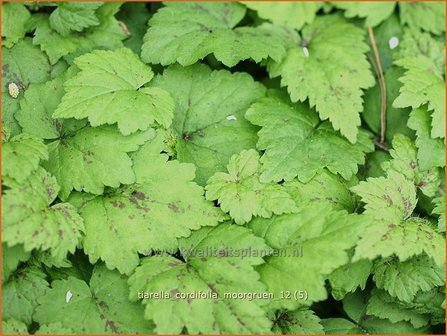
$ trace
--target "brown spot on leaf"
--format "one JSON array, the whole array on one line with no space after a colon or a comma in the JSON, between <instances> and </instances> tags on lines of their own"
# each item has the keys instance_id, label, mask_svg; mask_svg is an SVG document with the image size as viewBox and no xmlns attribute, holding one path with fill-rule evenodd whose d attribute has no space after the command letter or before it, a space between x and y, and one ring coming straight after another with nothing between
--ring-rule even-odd
<instances>
[{"instance_id":1,"label":"brown spot on leaf","mask_svg":"<svg viewBox=\"0 0 447 336\"><path fill-rule=\"evenodd\" d=\"M146 199L146 197L144 193L136 191L134 191L129 198L129 200L137 209L142 210L145 212L149 212L149 208L141 204L140 203L139 201Z\"/></svg>"},{"instance_id":2,"label":"brown spot on leaf","mask_svg":"<svg viewBox=\"0 0 447 336\"><path fill-rule=\"evenodd\" d=\"M125 204L123 202L115 200L113 200L110 202L112 205L112 206L120 208L120 209L125 208Z\"/></svg>"},{"instance_id":3,"label":"brown spot on leaf","mask_svg":"<svg viewBox=\"0 0 447 336\"><path fill-rule=\"evenodd\" d=\"M132 194L132 196L139 200L145 200L146 197L144 193L136 191L135 190Z\"/></svg>"},{"instance_id":4,"label":"brown spot on leaf","mask_svg":"<svg viewBox=\"0 0 447 336\"><path fill-rule=\"evenodd\" d=\"M182 139L186 141L190 141L192 137L191 134L187 133L189 132L184 132L182 135Z\"/></svg>"},{"instance_id":5,"label":"brown spot on leaf","mask_svg":"<svg viewBox=\"0 0 447 336\"><path fill-rule=\"evenodd\" d=\"M108 306L106 302L105 301L101 301L97 304L102 308L108 308Z\"/></svg>"},{"instance_id":6,"label":"brown spot on leaf","mask_svg":"<svg viewBox=\"0 0 447 336\"><path fill-rule=\"evenodd\" d=\"M168 203L168 208L172 210L173 212L178 213L180 212L180 210L175 203Z\"/></svg>"},{"instance_id":7,"label":"brown spot on leaf","mask_svg":"<svg viewBox=\"0 0 447 336\"><path fill-rule=\"evenodd\" d=\"M105 326L105 330L106 332L109 327L111 331L116 334L117 332L118 334L118 329L113 321L109 320L107 320Z\"/></svg>"},{"instance_id":8,"label":"brown spot on leaf","mask_svg":"<svg viewBox=\"0 0 447 336\"><path fill-rule=\"evenodd\" d=\"M389 206L392 206L393 204L393 202L391 198L387 195L383 195L383 199L386 201Z\"/></svg>"}]
</instances>

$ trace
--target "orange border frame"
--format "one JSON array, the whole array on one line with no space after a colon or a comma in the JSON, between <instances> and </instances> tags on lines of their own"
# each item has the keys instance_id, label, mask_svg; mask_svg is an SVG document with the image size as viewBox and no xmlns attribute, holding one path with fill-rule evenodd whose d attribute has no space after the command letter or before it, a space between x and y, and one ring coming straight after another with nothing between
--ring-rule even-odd
<instances>
[{"instance_id":1,"label":"orange border frame","mask_svg":"<svg viewBox=\"0 0 447 336\"><path fill-rule=\"evenodd\" d=\"M235 0L198 0L194 1L188 0L124 0L101 0L104 2L240 2ZM369 2L444 2L447 12L447 0L418 0L414 1L410 0L398 0L394 1L388 0L369 0ZM244 0L251 2L259 1L262 2L317 2L313 0L253 0ZM58 0L54 2L95 2L98 0ZM0 0L0 23L2 16L2 6L3 2L24 2L24 0L10 0L8 1ZM2 285L0 285L0 316L2 321L2 312L3 308L2 303ZM0 174L1 176L2 158L1 156L2 152L2 140L0 137ZM2 248L0 243L0 278L2 274ZM237 336L253 336L250 334L246 335L246 334L220 334L218 335ZM54 335L62 336L85 335L87 334L51 334ZM320 0L318 2L342 2L343 0ZM0 98L0 124L2 121L2 112L1 95ZM361 0L345 0L343 2L364 2ZM447 19L445 25L446 27L445 42L447 46ZM105 336L111 334L89 334L87 335ZM446 166L444 170L447 172L447 151L445 155ZM136 336L138 334L115 334L117 335ZM0 48L0 65L2 65L2 52ZM44 0L34 0L31 2L49 2ZM3 90L2 75L0 79L1 90ZM0 24L0 43L2 39L1 31L2 29ZM2 326L0 323L0 335L3 335L2 330ZM2 213L2 203L0 200L0 213ZM445 67L445 71L447 74L447 61ZM407 335L422 335L420 334L404 334ZM159 334L144 334L147 335L161 335ZM0 67L1 75L3 71L2 67ZM0 192L2 191L2 187L0 183ZM0 218L0 227L1 229L1 216ZM445 126L447 130L447 120ZM2 234L0 229L0 239ZM447 266L445 270L447 276ZM167 336L172 334L162 334ZM360 336L361 334L352 334ZM382 334L373 334L379 336ZM446 312L446 320L447 318L447 310ZM15 334L7 334L11 336ZM447 193L447 185L446 188L446 195ZM447 100L446 102L446 108L447 106ZM446 238L446 244L447 242L447 236ZM447 251L446 253L446 259L447 257ZM446 294L446 300L447 298L447 292Z\"/></svg>"}]
</instances>

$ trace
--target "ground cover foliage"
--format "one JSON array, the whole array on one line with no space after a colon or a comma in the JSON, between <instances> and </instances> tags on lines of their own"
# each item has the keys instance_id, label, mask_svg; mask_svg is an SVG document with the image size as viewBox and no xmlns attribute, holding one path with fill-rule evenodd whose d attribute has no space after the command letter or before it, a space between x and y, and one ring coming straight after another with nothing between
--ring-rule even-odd
<instances>
[{"instance_id":1,"label":"ground cover foliage","mask_svg":"<svg viewBox=\"0 0 447 336\"><path fill-rule=\"evenodd\" d=\"M2 333L71 334L141 333L150 334L250 334L445 333L445 7L443 2L276 2L154 3L9 2L2 4ZM143 297L156 292L160 297Z\"/></svg>"}]
</instances>

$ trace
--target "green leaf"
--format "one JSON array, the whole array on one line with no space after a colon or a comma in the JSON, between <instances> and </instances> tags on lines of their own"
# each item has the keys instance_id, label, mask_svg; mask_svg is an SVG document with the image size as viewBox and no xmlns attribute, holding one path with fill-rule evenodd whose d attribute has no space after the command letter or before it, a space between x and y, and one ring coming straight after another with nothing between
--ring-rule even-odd
<instances>
[{"instance_id":1,"label":"green leaf","mask_svg":"<svg viewBox=\"0 0 447 336\"><path fill-rule=\"evenodd\" d=\"M384 319L376 318L370 316L362 323L362 328L371 334L390 334L394 335L401 334L428 334L432 333L430 328L427 327L415 328L411 323L403 321L395 323L390 322L388 319Z\"/></svg>"},{"instance_id":2,"label":"green leaf","mask_svg":"<svg viewBox=\"0 0 447 336\"><path fill-rule=\"evenodd\" d=\"M429 314L431 318L431 322L433 325L442 324L445 322L445 285L435 288L427 292L419 292L415 297L412 303L405 303L404 306L422 314Z\"/></svg>"},{"instance_id":3,"label":"green leaf","mask_svg":"<svg viewBox=\"0 0 447 336\"><path fill-rule=\"evenodd\" d=\"M374 267L374 280L378 288L385 289L391 296L396 297L402 301L411 302L419 291L428 291L437 286L442 286L445 282L445 277L444 266L439 266L433 263L427 256L423 255L414 257L403 262L399 262L396 258L390 258L378 261Z\"/></svg>"},{"instance_id":4,"label":"green leaf","mask_svg":"<svg viewBox=\"0 0 447 336\"><path fill-rule=\"evenodd\" d=\"M161 133L157 138L141 147L139 151L133 155L133 169L135 173L135 184L130 186L112 190L103 196L98 196L82 202L80 212L85 222L86 232L83 244L84 250L93 264L99 259L103 259L109 268L116 268L122 273L130 274L139 262L138 253L147 254L153 250L177 248L177 238L188 236L192 230L205 226L213 226L223 219L223 213L203 198L204 190L194 183L194 165L181 163L177 161L167 161L167 156L160 153L162 146L162 137Z\"/></svg>"},{"instance_id":5,"label":"green leaf","mask_svg":"<svg viewBox=\"0 0 447 336\"><path fill-rule=\"evenodd\" d=\"M370 290L362 291L358 290L353 293L350 293L346 295L342 302L343 309L346 314L348 318L357 324L361 323L365 316L366 312L366 304L370 296Z\"/></svg>"},{"instance_id":6,"label":"green leaf","mask_svg":"<svg viewBox=\"0 0 447 336\"><path fill-rule=\"evenodd\" d=\"M148 334L152 333L152 323L143 319L143 306L128 301L129 291L126 278L115 271L108 271L105 266L97 265L94 269L92 277L89 284L81 280L71 277L66 280L57 280L52 283L51 288L44 296L39 299L39 305L34 316L35 320L41 324L47 324L60 323L62 328L71 330L77 334L117 334L128 333L132 334L139 333Z\"/></svg>"},{"instance_id":7,"label":"green leaf","mask_svg":"<svg viewBox=\"0 0 447 336\"><path fill-rule=\"evenodd\" d=\"M154 129L149 129L143 132L138 132L126 137L124 136L113 126L91 127L87 126L77 131L64 133L62 137L48 144L49 158L44 164L47 170L55 176L61 188L59 195L62 199L66 199L72 190L83 191L95 194L103 194L105 186L118 188L120 184L131 184L135 182L135 175L132 169L132 162L128 153L135 151L147 141L154 138L155 134ZM114 147L113 144L120 144Z\"/></svg>"},{"instance_id":8,"label":"green leaf","mask_svg":"<svg viewBox=\"0 0 447 336\"><path fill-rule=\"evenodd\" d=\"M372 261L365 259L363 259L356 262L352 262L344 265L338 268L329 275L329 281L331 285L331 292L333 296L336 300L340 300L344 298L346 294L355 292L356 289L360 287L363 291L365 289L366 283L371 273L372 267Z\"/></svg>"},{"instance_id":9,"label":"green leaf","mask_svg":"<svg viewBox=\"0 0 447 336\"><path fill-rule=\"evenodd\" d=\"M347 2L342 1L338 2L333 2L333 5L338 8L345 10L344 15L348 18L359 17L365 19L365 26L370 27L376 26L385 20L394 12L396 4L394 1L386 2Z\"/></svg>"},{"instance_id":10,"label":"green leaf","mask_svg":"<svg viewBox=\"0 0 447 336\"><path fill-rule=\"evenodd\" d=\"M375 219L375 225L368 226L357 246L353 261L365 258L372 260L378 256L386 257L394 255L398 257L400 261L404 261L416 255L425 253L434 260L436 264L441 265L445 262L445 249L444 238L433 229L430 222L425 219L411 216L416 204L416 194L414 185L401 174L390 170L387 177L371 178L350 189L361 197L365 204L365 214Z\"/></svg>"},{"instance_id":11,"label":"green leaf","mask_svg":"<svg viewBox=\"0 0 447 336\"><path fill-rule=\"evenodd\" d=\"M325 334L334 334L338 335L343 334L361 334L363 331L354 323L346 319L342 318L326 318L321 321L324 328Z\"/></svg>"},{"instance_id":12,"label":"green leaf","mask_svg":"<svg viewBox=\"0 0 447 336\"><path fill-rule=\"evenodd\" d=\"M60 203L50 206L56 198L59 188L54 177L40 167L25 180L22 184L14 181L8 181L7 185L10 189L5 190L2 199L2 227L3 231L2 240L10 246L22 243L26 252L35 249L48 250L56 260L63 260L68 253L73 253L84 229L82 218L77 213L74 207L66 203Z\"/></svg>"},{"instance_id":13,"label":"green leaf","mask_svg":"<svg viewBox=\"0 0 447 336\"><path fill-rule=\"evenodd\" d=\"M414 185L401 174L394 171L390 171L387 177L370 178L356 186L352 187L351 190L362 198L362 200L365 204L365 213L377 219L389 221L401 221L409 219L416 205L417 200Z\"/></svg>"},{"instance_id":14,"label":"green leaf","mask_svg":"<svg viewBox=\"0 0 447 336\"><path fill-rule=\"evenodd\" d=\"M121 3L115 2L113 3L106 3L99 8L96 12L100 25L87 30L81 33L74 32L66 36L62 36L51 28L49 22L49 15L45 14L39 14L35 17L34 34L33 43L40 46L41 49L46 52L50 60L51 64L55 64L61 57L66 57L77 53L77 55L97 49L109 49L113 50L123 46L122 40L128 36L114 16L119 9Z\"/></svg>"},{"instance_id":15,"label":"green leaf","mask_svg":"<svg viewBox=\"0 0 447 336\"><path fill-rule=\"evenodd\" d=\"M72 78L64 83L66 93L53 115L56 118L73 118L80 119L87 118L93 127L106 124L117 124L120 131L125 136L140 130L145 130L152 126L157 124L167 127L171 124L174 104L169 94L165 91L154 87L148 88L143 86L151 80L153 76L152 70L140 61L138 57L130 50L125 47L114 51L96 51L81 56L75 59L74 63L82 70Z\"/></svg>"},{"instance_id":16,"label":"green leaf","mask_svg":"<svg viewBox=\"0 0 447 336\"><path fill-rule=\"evenodd\" d=\"M2 243L2 282L4 282L10 277L11 273L15 271L20 263L26 261L30 258L30 252L25 251L22 245L16 245L9 247L6 243Z\"/></svg>"},{"instance_id":17,"label":"green leaf","mask_svg":"<svg viewBox=\"0 0 447 336\"><path fill-rule=\"evenodd\" d=\"M266 263L258 268L262 281L267 285L268 291L274 293L274 299L270 301L271 308L279 308L294 309L301 305L309 305L313 302L326 299L327 295L324 283L330 273L348 262L349 258L346 251L354 246L364 228L369 222L364 216L350 215L343 211L334 211L322 204L300 208L297 213L277 216L268 219L256 218L250 222L249 226L255 234L264 238L269 246L277 250L277 253L266 258ZM281 293L288 292L292 293L296 291L301 291L299 296L294 299L281 298ZM302 252L297 256L296 251Z\"/></svg>"},{"instance_id":18,"label":"green leaf","mask_svg":"<svg viewBox=\"0 0 447 336\"><path fill-rule=\"evenodd\" d=\"M428 104L428 111L432 111L431 138L445 138L445 116L446 112L445 107L445 81L442 75L438 70L435 64L428 58L424 56L402 59L396 62L396 64L403 67L407 70L404 75L398 80L404 84L400 90L400 94L393 103L393 106L398 108L411 107L414 109L420 107L425 104Z\"/></svg>"},{"instance_id":19,"label":"green leaf","mask_svg":"<svg viewBox=\"0 0 447 336\"><path fill-rule=\"evenodd\" d=\"M2 164L3 162L2 171L3 177L11 178L19 183L23 183L38 167L41 160L48 160L48 152L46 147L41 140L25 133L23 133L14 137L2 145Z\"/></svg>"},{"instance_id":20,"label":"green leaf","mask_svg":"<svg viewBox=\"0 0 447 336\"><path fill-rule=\"evenodd\" d=\"M430 322L428 316L419 314L410 309L403 308L390 296L384 291L378 290L374 290L370 299L367 306L367 314L375 316L383 319L387 319L393 323L404 321L409 321L415 328L419 328L425 326Z\"/></svg>"},{"instance_id":21,"label":"green leaf","mask_svg":"<svg viewBox=\"0 0 447 336\"><path fill-rule=\"evenodd\" d=\"M280 312L274 321L273 332L276 334L320 334L324 334L324 330L320 319L312 310L304 308L299 309L291 312L286 311Z\"/></svg>"},{"instance_id":22,"label":"green leaf","mask_svg":"<svg viewBox=\"0 0 447 336\"><path fill-rule=\"evenodd\" d=\"M32 317L37 306L37 300L47 292L49 285L45 279L46 275L39 268L31 266L17 271L13 274L7 282L2 285L2 310L3 314L2 318L6 320L13 319L24 323L28 326L32 321Z\"/></svg>"},{"instance_id":23,"label":"green leaf","mask_svg":"<svg viewBox=\"0 0 447 336\"><path fill-rule=\"evenodd\" d=\"M439 35L445 31L445 24L446 20L444 4L439 2L421 2L407 3L403 2L399 4L401 20L403 24L407 24L411 29L420 29Z\"/></svg>"},{"instance_id":24,"label":"green leaf","mask_svg":"<svg viewBox=\"0 0 447 336\"><path fill-rule=\"evenodd\" d=\"M75 120L62 120L53 119L52 115L59 104L65 92L63 86L66 79L72 77L76 69L72 67L62 75L46 83L32 84L27 89L23 98L20 102L20 109L16 114L16 118L24 132L28 133L43 139L53 139L60 138L70 130L76 130L86 125L86 120L79 121Z\"/></svg>"},{"instance_id":25,"label":"green leaf","mask_svg":"<svg viewBox=\"0 0 447 336\"><path fill-rule=\"evenodd\" d=\"M340 177L331 173L328 170L324 169L318 173L310 180L306 184L296 179L282 183L287 191L292 197L296 204L304 205L307 204L321 203L328 204L335 210L346 210L353 213L355 206L354 196L349 191L348 186L353 182L347 182Z\"/></svg>"},{"instance_id":26,"label":"green leaf","mask_svg":"<svg viewBox=\"0 0 447 336\"><path fill-rule=\"evenodd\" d=\"M64 334L72 334L74 333L72 329L62 326L62 323L58 322L54 322L56 323L45 324L40 326L38 330L34 333L37 335L45 335Z\"/></svg>"},{"instance_id":27,"label":"green leaf","mask_svg":"<svg viewBox=\"0 0 447 336\"><path fill-rule=\"evenodd\" d=\"M255 125L261 126L262 130L258 132L259 140L257 144L257 149L265 151L261 159L263 166L260 178L261 182L278 181L284 180L288 181L296 177L303 182L307 182L326 167L334 174L339 174L345 179L349 179L357 173L358 165L364 163L364 153L372 151L373 146L366 132L360 132L358 143L354 146L332 129L328 122L319 124L318 117L314 114L303 104L299 103L292 105L284 99L268 97L260 100L252 105L246 114L246 118Z\"/></svg>"},{"instance_id":28,"label":"green leaf","mask_svg":"<svg viewBox=\"0 0 447 336\"><path fill-rule=\"evenodd\" d=\"M421 169L426 170L431 169L434 167L445 167L445 145L443 139L433 139L430 134L431 132L431 122L429 112L426 107L422 107L413 110L410 114L408 125L411 129L415 130L417 138L415 142L418 149L418 162Z\"/></svg>"},{"instance_id":29,"label":"green leaf","mask_svg":"<svg viewBox=\"0 0 447 336\"><path fill-rule=\"evenodd\" d=\"M424 56L430 59L436 67L438 73L443 74L445 73L445 45L442 40L434 38L431 34L416 30L405 29L403 38L395 55L395 60Z\"/></svg>"},{"instance_id":30,"label":"green leaf","mask_svg":"<svg viewBox=\"0 0 447 336\"><path fill-rule=\"evenodd\" d=\"M243 224L250 221L253 216L258 216L268 218L274 214L278 215L295 211L297 208L294 202L283 186L273 183L262 183L259 179L260 172L259 155L257 151L253 150L246 150L232 156L227 167L228 173L223 173L219 172L213 175L208 181L206 188L206 198L211 201L218 200L219 205L223 211L230 214L237 224Z\"/></svg>"},{"instance_id":31,"label":"green leaf","mask_svg":"<svg viewBox=\"0 0 447 336\"><path fill-rule=\"evenodd\" d=\"M446 232L446 198L445 194L441 196L434 199L435 206L433 210L433 214L435 214L439 216L438 221L438 230L442 232Z\"/></svg>"},{"instance_id":32,"label":"green leaf","mask_svg":"<svg viewBox=\"0 0 447 336\"><path fill-rule=\"evenodd\" d=\"M140 54L143 42L143 38L147 30L146 24L149 19L150 15L146 7L148 5L145 3L126 2L128 3L124 3L117 15L117 19L124 23L126 28L128 32L129 37L124 41L124 46L128 47L135 53Z\"/></svg>"},{"instance_id":33,"label":"green leaf","mask_svg":"<svg viewBox=\"0 0 447 336\"><path fill-rule=\"evenodd\" d=\"M361 258L373 259L377 256L385 257L396 255L400 261L404 261L416 255L420 255L424 253L431 257L437 265L441 265L446 262L444 257L445 247L443 243L444 239L441 235L430 226L430 222L423 219L412 218L403 223L397 225L390 223L391 228L382 224L375 228L372 226L366 230L356 249L355 261Z\"/></svg>"},{"instance_id":34,"label":"green leaf","mask_svg":"<svg viewBox=\"0 0 447 336\"><path fill-rule=\"evenodd\" d=\"M12 136L19 134L21 131L20 127L14 117L19 109L19 103L23 95L24 90L32 83L41 83L47 81L51 72L51 68L46 56L37 46L33 46L29 37L21 40L9 49L2 47L2 125L6 125L10 128ZM16 98L11 97L8 92L8 87L10 83L14 83L19 88L19 96Z\"/></svg>"},{"instance_id":35,"label":"green leaf","mask_svg":"<svg viewBox=\"0 0 447 336\"><path fill-rule=\"evenodd\" d=\"M329 119L335 130L339 130L351 143L355 143L359 132L360 120L359 113L363 110L362 90L372 86L374 81L365 53L369 49L364 40L364 31L336 15L317 17L313 23L303 29L302 34L301 46L289 49L287 56L279 63L268 63L268 71L271 77L281 76L281 85L286 86L293 102L309 99L310 106L316 108L322 120Z\"/></svg>"},{"instance_id":36,"label":"green leaf","mask_svg":"<svg viewBox=\"0 0 447 336\"><path fill-rule=\"evenodd\" d=\"M26 30L25 26L27 22L31 15L27 8L21 3L7 2L9 3L2 3L2 44L8 48L12 47L15 44L22 38L25 36Z\"/></svg>"},{"instance_id":37,"label":"green leaf","mask_svg":"<svg viewBox=\"0 0 447 336\"><path fill-rule=\"evenodd\" d=\"M286 52L280 37L276 33L261 27L248 27L240 26L235 28L245 16L246 9L243 5L236 3L174 3L166 2L164 7L156 12L149 22L149 29L144 38L141 56L146 63L158 63L166 65L177 62L184 66L193 64L210 54L214 54L217 60L230 68L242 60L251 59L258 63L270 57L279 62Z\"/></svg>"},{"instance_id":38,"label":"green leaf","mask_svg":"<svg viewBox=\"0 0 447 336\"><path fill-rule=\"evenodd\" d=\"M370 297L369 291L368 293L358 291L352 294L348 294L343 301L343 309L351 320L356 322L355 323L342 319L341 323L335 323L340 325L339 333L343 332L342 326L347 327L352 324L356 327L354 330L350 328L345 329L348 333L381 334L407 334L426 333L430 330L427 327L415 328L411 323L403 321L393 323L386 318L381 319L367 314L367 302ZM325 320L322 321L324 325Z\"/></svg>"},{"instance_id":39,"label":"green leaf","mask_svg":"<svg viewBox=\"0 0 447 336\"><path fill-rule=\"evenodd\" d=\"M13 334L13 335L20 334L29 334L27 328L27 326L22 322L18 321L14 319L10 319L8 320L2 320L2 332L4 335Z\"/></svg>"},{"instance_id":40,"label":"green leaf","mask_svg":"<svg viewBox=\"0 0 447 336\"><path fill-rule=\"evenodd\" d=\"M259 280L259 276L253 267L264 262L261 257L250 254L243 258L236 254L246 250L263 251L269 250L262 239L254 236L249 229L229 224L222 224L215 228L204 228L195 232L188 238L182 240L181 244L189 253L184 255L185 262L165 254L145 258L129 280L132 299L136 300L146 293L166 293L170 297L160 300L143 298L143 302L146 306L145 317L154 321L156 325L155 331L160 334L179 334L185 329L190 334L217 334L221 333L234 334L269 333L271 323L260 306L265 300L254 298L253 300L245 299L226 298L224 293L245 294L259 294L265 292L265 287ZM175 298L183 293L185 295L193 293L204 293L208 298ZM244 274L242 282L240 275Z\"/></svg>"},{"instance_id":41,"label":"green leaf","mask_svg":"<svg viewBox=\"0 0 447 336\"><path fill-rule=\"evenodd\" d=\"M155 78L153 85L168 91L174 99L176 104L172 126L177 139L175 147L178 161L194 163L197 167L197 182L202 185L217 171L225 171L230 157L244 149L249 149L255 146L257 139L256 133L258 129L244 119L244 115L250 104L263 96L265 89L248 75L243 73L231 73L227 71L212 71L207 66L198 64L193 66L184 68L176 65L168 68L163 75Z\"/></svg>"},{"instance_id":42,"label":"green leaf","mask_svg":"<svg viewBox=\"0 0 447 336\"><path fill-rule=\"evenodd\" d=\"M393 160L383 162L382 167L385 171L394 171L403 175L426 195L432 197L438 192L441 181L441 174L439 168L433 168L426 170L421 169L417 159L418 152L414 143L408 138L399 134L393 138L393 149L389 150Z\"/></svg>"},{"instance_id":43,"label":"green leaf","mask_svg":"<svg viewBox=\"0 0 447 336\"><path fill-rule=\"evenodd\" d=\"M9 94L7 89L2 91L1 97L2 101L2 129L8 129L9 136L14 136L19 134L23 131L14 116L20 108L19 105L19 100L12 98Z\"/></svg>"},{"instance_id":44,"label":"green leaf","mask_svg":"<svg viewBox=\"0 0 447 336\"><path fill-rule=\"evenodd\" d=\"M288 3L284 2L263 2L251 1L242 3L250 9L255 10L260 18L271 21L273 24L284 26L288 28L300 30L304 25L312 23L316 16L316 12L321 8L321 4L317 2L292 2Z\"/></svg>"},{"instance_id":45,"label":"green leaf","mask_svg":"<svg viewBox=\"0 0 447 336\"><path fill-rule=\"evenodd\" d=\"M102 2L91 2L89 3L58 3L56 9L51 14L49 18L50 26L62 36L67 36L73 31L81 32L86 28L99 25L99 21L95 14L95 10L102 5Z\"/></svg>"}]
</instances>

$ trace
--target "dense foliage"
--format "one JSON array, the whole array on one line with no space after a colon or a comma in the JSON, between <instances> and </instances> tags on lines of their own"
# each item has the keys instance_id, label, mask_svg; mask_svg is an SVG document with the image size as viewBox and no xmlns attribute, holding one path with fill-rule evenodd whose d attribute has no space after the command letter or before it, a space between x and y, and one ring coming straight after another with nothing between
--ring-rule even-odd
<instances>
[{"instance_id":1,"label":"dense foliage","mask_svg":"<svg viewBox=\"0 0 447 336\"><path fill-rule=\"evenodd\" d=\"M128 333L250 334L445 333L445 7L443 2L390 2L275 2L153 3L11 2L2 4L2 295L3 333L79 334Z\"/></svg>"}]
</instances>

